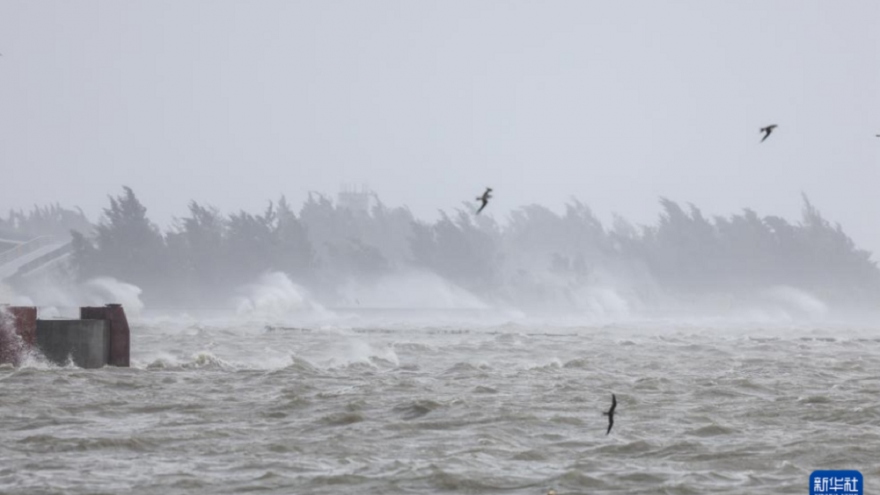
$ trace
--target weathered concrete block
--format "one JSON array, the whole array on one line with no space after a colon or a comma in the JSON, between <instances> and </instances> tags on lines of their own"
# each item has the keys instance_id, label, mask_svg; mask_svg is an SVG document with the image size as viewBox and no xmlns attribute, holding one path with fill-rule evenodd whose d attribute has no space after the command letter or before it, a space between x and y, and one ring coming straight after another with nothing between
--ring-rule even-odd
<instances>
[{"instance_id":1,"label":"weathered concrete block","mask_svg":"<svg viewBox=\"0 0 880 495\"><path fill-rule=\"evenodd\" d=\"M50 360L60 365L66 364L69 356L77 366L84 368L99 368L108 364L110 341L109 323L105 320L83 319L79 320L37 320L36 331L36 343L42 353Z\"/></svg>"},{"instance_id":2,"label":"weathered concrete block","mask_svg":"<svg viewBox=\"0 0 880 495\"><path fill-rule=\"evenodd\" d=\"M119 304L108 304L103 307L80 307L80 318L85 319L100 319L108 321L109 325L109 338L110 344L108 360L108 364L113 366L126 367L130 367L130 331L126 316L123 307Z\"/></svg>"}]
</instances>

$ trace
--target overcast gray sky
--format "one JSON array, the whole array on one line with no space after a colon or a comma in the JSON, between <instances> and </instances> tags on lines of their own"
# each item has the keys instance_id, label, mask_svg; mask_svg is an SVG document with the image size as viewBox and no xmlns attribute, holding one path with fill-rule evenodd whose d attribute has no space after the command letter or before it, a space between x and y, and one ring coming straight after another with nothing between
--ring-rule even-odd
<instances>
[{"instance_id":1,"label":"overcast gray sky","mask_svg":"<svg viewBox=\"0 0 880 495\"><path fill-rule=\"evenodd\" d=\"M797 220L803 191L832 220L839 221L861 246L880 252L880 43L880 1L778 1L257 1L1 1L0 13L0 211L52 202L81 207L94 220L124 184L132 187L160 225L185 214L190 198L224 210L259 210L283 193L297 206L311 189L335 195L342 183L367 184L389 205L407 204L419 218L434 219L438 209L452 210L492 185L496 195L487 212L504 221L511 208L538 202L559 211L572 195L590 205L605 222L614 211L638 223L654 223L660 196L697 205L707 214L731 214L744 207ZM774 122L780 127L761 145L759 128Z\"/></svg>"}]
</instances>

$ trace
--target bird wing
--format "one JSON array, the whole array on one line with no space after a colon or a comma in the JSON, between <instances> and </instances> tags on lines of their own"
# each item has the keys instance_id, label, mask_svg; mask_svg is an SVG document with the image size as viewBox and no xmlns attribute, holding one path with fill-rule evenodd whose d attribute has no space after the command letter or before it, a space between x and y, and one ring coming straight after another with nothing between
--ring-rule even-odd
<instances>
[{"instance_id":1,"label":"bird wing","mask_svg":"<svg viewBox=\"0 0 880 495\"><path fill-rule=\"evenodd\" d=\"M613 426L613 416L611 415L609 415L609 424L606 433L606 435L610 434L610 432Z\"/></svg>"},{"instance_id":2,"label":"bird wing","mask_svg":"<svg viewBox=\"0 0 880 495\"><path fill-rule=\"evenodd\" d=\"M616 407L617 403L615 394L612 394L612 405L609 411L612 415Z\"/></svg>"}]
</instances>

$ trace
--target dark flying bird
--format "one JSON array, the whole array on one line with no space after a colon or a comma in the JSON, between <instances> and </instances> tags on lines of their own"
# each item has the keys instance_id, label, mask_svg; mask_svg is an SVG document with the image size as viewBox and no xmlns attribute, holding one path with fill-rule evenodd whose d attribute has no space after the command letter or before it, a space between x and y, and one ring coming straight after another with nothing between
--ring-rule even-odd
<instances>
[{"instance_id":1,"label":"dark flying bird","mask_svg":"<svg viewBox=\"0 0 880 495\"><path fill-rule=\"evenodd\" d=\"M777 126L776 124L773 124L760 129L759 133L760 132L764 132L766 133L761 141L762 142L767 139L772 132Z\"/></svg>"},{"instance_id":2,"label":"dark flying bird","mask_svg":"<svg viewBox=\"0 0 880 495\"><path fill-rule=\"evenodd\" d=\"M616 408L617 403L615 394L612 394L612 404L610 408L607 412L603 412L603 416L604 415L608 416L609 422L608 428L606 434L607 435L609 434L613 426L614 422L614 412Z\"/></svg>"},{"instance_id":3,"label":"dark flying bird","mask_svg":"<svg viewBox=\"0 0 880 495\"><path fill-rule=\"evenodd\" d=\"M487 187L485 191L482 196L475 198L479 201L482 201L482 205L480 207L475 214L479 214L488 204L488 200L492 197L491 194L492 188Z\"/></svg>"}]
</instances>

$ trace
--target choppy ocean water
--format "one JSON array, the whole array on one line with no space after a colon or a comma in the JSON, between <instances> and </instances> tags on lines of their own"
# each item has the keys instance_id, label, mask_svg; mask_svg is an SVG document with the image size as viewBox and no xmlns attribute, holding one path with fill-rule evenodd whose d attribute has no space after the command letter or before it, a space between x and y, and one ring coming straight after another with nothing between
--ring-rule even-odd
<instances>
[{"instance_id":1,"label":"choppy ocean water","mask_svg":"<svg viewBox=\"0 0 880 495\"><path fill-rule=\"evenodd\" d=\"M558 493L731 493L808 493L808 476L815 469L858 469L865 477L865 494L880 488L880 326L807 323L654 320L592 323L545 320L459 312L328 314L269 320L234 316L132 317L132 368L88 370L48 365L35 355L19 368L0 368L0 494L64 493L277 493L310 494L473 493L545 494L552 488ZM619 398L614 429L605 435L611 393Z\"/></svg>"}]
</instances>

